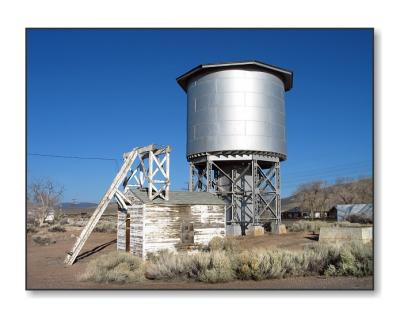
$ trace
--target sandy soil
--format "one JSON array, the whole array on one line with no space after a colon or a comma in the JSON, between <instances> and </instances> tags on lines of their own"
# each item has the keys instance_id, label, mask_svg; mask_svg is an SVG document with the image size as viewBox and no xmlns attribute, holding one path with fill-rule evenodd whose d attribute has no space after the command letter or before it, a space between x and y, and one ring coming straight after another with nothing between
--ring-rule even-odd
<instances>
[{"instance_id":1,"label":"sandy soil","mask_svg":"<svg viewBox=\"0 0 400 321\"><path fill-rule=\"evenodd\" d=\"M34 243L30 233L27 237L27 270L26 283L27 289L373 289L373 277L360 278L344 277L329 278L323 277L308 277L258 281L238 281L216 284L208 284L190 281L177 281L173 282L148 280L139 284L100 284L89 282L78 282L78 276L83 273L87 264L90 260L110 251L116 250L116 235L107 233L93 233L85 245L76 263L72 267L62 264L66 254L71 248L75 239L72 235L79 235L80 228L69 227L66 233L46 233L51 237L57 240L55 244L41 246ZM301 233L290 233L286 235L267 235L255 237L244 237L239 240L241 248L277 248L302 249L305 245L315 243L318 236Z\"/></svg>"}]
</instances>

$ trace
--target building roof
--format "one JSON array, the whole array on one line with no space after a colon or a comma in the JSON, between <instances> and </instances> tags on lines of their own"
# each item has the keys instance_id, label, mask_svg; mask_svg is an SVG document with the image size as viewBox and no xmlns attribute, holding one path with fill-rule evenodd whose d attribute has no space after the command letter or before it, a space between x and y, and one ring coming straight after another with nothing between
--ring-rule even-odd
<instances>
[{"instance_id":1,"label":"building roof","mask_svg":"<svg viewBox=\"0 0 400 321\"><path fill-rule=\"evenodd\" d=\"M204 192L175 191L169 191L169 200L167 201L159 197L155 198L153 201L148 198L147 190L134 188L130 189L134 196L136 197L145 204L152 204L175 205L225 205L225 202L212 193Z\"/></svg>"},{"instance_id":2,"label":"building roof","mask_svg":"<svg viewBox=\"0 0 400 321\"><path fill-rule=\"evenodd\" d=\"M337 210L337 216L340 217L345 217L349 215L366 215L372 217L373 213L373 205L371 204L339 204L335 206L334 206Z\"/></svg>"},{"instance_id":3,"label":"building roof","mask_svg":"<svg viewBox=\"0 0 400 321\"><path fill-rule=\"evenodd\" d=\"M301 208L299 207L294 207L290 208L286 210L283 211L282 209L282 212L291 213L295 213L302 212Z\"/></svg>"},{"instance_id":4,"label":"building roof","mask_svg":"<svg viewBox=\"0 0 400 321\"><path fill-rule=\"evenodd\" d=\"M246 61L230 62L209 64L205 64L199 65L182 75L176 79L178 83L186 93L188 86L189 80L194 77L199 75L217 71L221 70L232 69L237 69L238 67L249 70L254 70L267 72L276 76L282 80L284 84L285 91L289 91L292 87L293 83L293 72L288 70L284 69L278 67L254 60L252 61Z\"/></svg>"}]
</instances>

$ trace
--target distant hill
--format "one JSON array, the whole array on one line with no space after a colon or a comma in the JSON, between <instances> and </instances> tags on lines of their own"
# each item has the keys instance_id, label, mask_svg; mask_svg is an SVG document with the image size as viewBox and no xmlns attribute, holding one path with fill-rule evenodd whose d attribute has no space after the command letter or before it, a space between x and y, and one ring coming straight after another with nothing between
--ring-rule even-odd
<instances>
[{"instance_id":1,"label":"distant hill","mask_svg":"<svg viewBox=\"0 0 400 321\"><path fill-rule=\"evenodd\" d=\"M299 206L299 202L296 200L296 196L295 195L291 195L291 196L284 198L281 199L281 207L282 211L285 211L295 207L297 207Z\"/></svg>"},{"instance_id":2,"label":"distant hill","mask_svg":"<svg viewBox=\"0 0 400 321\"><path fill-rule=\"evenodd\" d=\"M78 209L89 208L93 208L97 207L97 203L83 202L74 203L70 202L63 202L65 203L61 203L61 208L64 209L71 209L75 208Z\"/></svg>"},{"instance_id":3,"label":"distant hill","mask_svg":"<svg viewBox=\"0 0 400 321\"><path fill-rule=\"evenodd\" d=\"M340 180L336 183L328 185L324 185L319 193L319 197L325 200L325 206L327 211L333 206L339 204L366 204L373 203L373 182L371 177L367 177L365 178L353 179L345 178ZM281 208L283 212L295 207L301 207L300 202L296 198L296 194L281 199Z\"/></svg>"}]
</instances>

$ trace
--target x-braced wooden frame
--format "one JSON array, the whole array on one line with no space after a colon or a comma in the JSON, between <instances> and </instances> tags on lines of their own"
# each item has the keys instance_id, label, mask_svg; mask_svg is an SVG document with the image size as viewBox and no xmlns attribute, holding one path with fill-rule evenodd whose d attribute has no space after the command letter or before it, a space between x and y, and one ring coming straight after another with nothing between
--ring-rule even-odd
<instances>
[{"instance_id":1,"label":"x-braced wooden frame","mask_svg":"<svg viewBox=\"0 0 400 321\"><path fill-rule=\"evenodd\" d=\"M124 191L125 193L130 187L143 188L147 188L149 200L152 200L158 196L166 200L169 200L170 173L169 169L170 159L170 146L164 146L166 147L152 149L140 154L138 154L128 174L123 183Z\"/></svg>"},{"instance_id":2,"label":"x-braced wooden frame","mask_svg":"<svg viewBox=\"0 0 400 321\"><path fill-rule=\"evenodd\" d=\"M96 208L80 235L77 239L71 251L68 252L64 262L70 266L74 263L87 240L113 197L115 197L121 209L127 210L127 205L133 205L125 194L130 185L128 184L133 177L137 183L136 187L148 188L148 195L151 200L158 196L168 200L169 196L169 161L170 147L168 146L159 148L153 145L134 149L130 152L124 154L124 162L122 166ZM119 189L122 183L124 188L123 192Z\"/></svg>"}]
</instances>

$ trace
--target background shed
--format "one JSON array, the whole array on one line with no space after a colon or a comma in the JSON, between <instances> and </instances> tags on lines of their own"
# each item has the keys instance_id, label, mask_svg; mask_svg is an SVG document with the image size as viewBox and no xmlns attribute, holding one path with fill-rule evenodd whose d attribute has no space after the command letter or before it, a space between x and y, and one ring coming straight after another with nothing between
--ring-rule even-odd
<instances>
[{"instance_id":1,"label":"background shed","mask_svg":"<svg viewBox=\"0 0 400 321\"><path fill-rule=\"evenodd\" d=\"M347 218L352 215L361 215L369 218L372 219L373 215L373 205L371 204L339 204L332 207L332 208L328 213L328 217L334 219L338 221L343 221Z\"/></svg>"},{"instance_id":2,"label":"background shed","mask_svg":"<svg viewBox=\"0 0 400 321\"><path fill-rule=\"evenodd\" d=\"M158 198L150 201L145 190L129 189L125 195L134 203L125 210L119 209L118 216L117 249L130 252L143 258L149 253L165 250L177 251L182 250L192 250L201 245L205 245L215 236L225 236L226 227L225 210L225 203L215 195L205 192L170 192L168 201Z\"/></svg>"}]
</instances>

